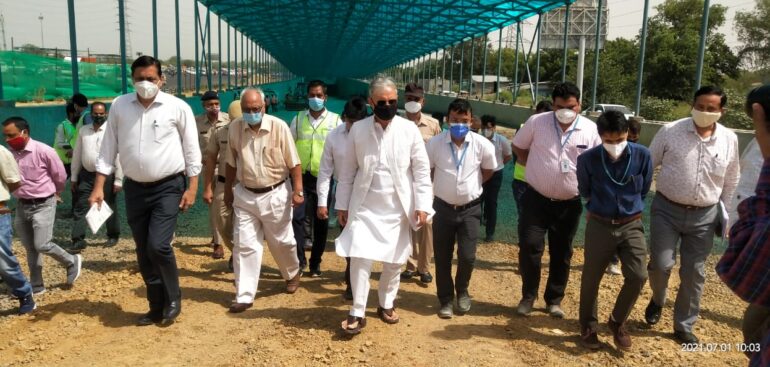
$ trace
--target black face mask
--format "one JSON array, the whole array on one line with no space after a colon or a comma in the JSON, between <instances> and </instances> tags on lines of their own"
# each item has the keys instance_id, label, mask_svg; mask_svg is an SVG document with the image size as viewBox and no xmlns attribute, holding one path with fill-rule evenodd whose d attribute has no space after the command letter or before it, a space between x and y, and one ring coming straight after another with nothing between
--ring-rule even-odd
<instances>
[{"instance_id":1,"label":"black face mask","mask_svg":"<svg viewBox=\"0 0 770 367\"><path fill-rule=\"evenodd\" d=\"M104 116L92 116L93 123L99 125L105 122L106 121L106 117Z\"/></svg>"},{"instance_id":2,"label":"black face mask","mask_svg":"<svg viewBox=\"0 0 770 367\"><path fill-rule=\"evenodd\" d=\"M393 119L397 113L398 107L396 103L391 105L377 105L373 108L373 112L375 116L381 120L388 121Z\"/></svg>"}]
</instances>

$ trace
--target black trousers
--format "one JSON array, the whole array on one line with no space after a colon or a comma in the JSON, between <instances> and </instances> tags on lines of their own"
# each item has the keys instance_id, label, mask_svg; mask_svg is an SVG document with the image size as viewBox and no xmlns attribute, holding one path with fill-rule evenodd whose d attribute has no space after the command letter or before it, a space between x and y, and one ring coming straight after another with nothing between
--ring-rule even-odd
<instances>
[{"instance_id":1,"label":"black trousers","mask_svg":"<svg viewBox=\"0 0 770 367\"><path fill-rule=\"evenodd\" d=\"M85 240L87 224L84 216L91 210L88 201L90 195L92 191L96 175L82 168L78 175L78 184L77 189L73 197L74 213L73 211L74 218L71 236L73 242ZM113 215L106 221L107 236L111 239L118 239L120 235L120 223L118 215L118 211L115 204L117 196L113 190L115 176L114 174L107 177L104 186L104 201L113 211Z\"/></svg>"},{"instance_id":2,"label":"black trousers","mask_svg":"<svg viewBox=\"0 0 770 367\"><path fill-rule=\"evenodd\" d=\"M544 296L547 305L559 305L562 301L569 276L571 259L573 252L572 244L582 210L582 204L579 198L563 201L554 201L540 194L533 187L528 187L522 197L522 214L519 218L518 232L520 243L519 261L522 280L522 299L536 300L541 278L541 261L544 250L546 234L548 239L550 261L549 266L549 273Z\"/></svg>"},{"instance_id":3,"label":"black trousers","mask_svg":"<svg viewBox=\"0 0 770 367\"><path fill-rule=\"evenodd\" d=\"M483 184L482 202L484 222L485 224L486 237L490 238L494 236L497 218L497 202L503 178L503 170L497 170L488 181Z\"/></svg>"},{"instance_id":4,"label":"black trousers","mask_svg":"<svg viewBox=\"0 0 770 367\"><path fill-rule=\"evenodd\" d=\"M305 239L309 235L308 230L304 224L305 221L311 221L313 246L312 244L311 256L309 264L310 270L317 270L320 266L326 245L328 232L328 219L323 220L318 218L317 214L318 200L318 196L316 190L317 178L309 172L303 173L303 190L305 195L303 204L295 208L293 214L292 225L297 245L297 253L300 264L300 269L303 269L307 262L303 246ZM327 209L330 205L331 201L330 195L327 204Z\"/></svg>"},{"instance_id":5,"label":"black trousers","mask_svg":"<svg viewBox=\"0 0 770 367\"><path fill-rule=\"evenodd\" d=\"M433 244L436 274L437 297L442 305L451 302L456 294L458 295L467 292L476 258L476 250L481 217L481 205L476 205L463 210L455 210L436 197L433 206L436 212L433 221ZM455 242L457 243L457 249L458 263L454 280L451 273Z\"/></svg>"},{"instance_id":6,"label":"black trousers","mask_svg":"<svg viewBox=\"0 0 770 367\"><path fill-rule=\"evenodd\" d=\"M171 243L176 227L179 205L186 186L185 178L180 174L167 181L151 186L145 186L127 178L124 185L127 219L132 232L136 247L137 260L143 280L147 287L147 296L151 310L160 310L170 301L181 297L178 270L174 253Z\"/></svg>"}]
</instances>

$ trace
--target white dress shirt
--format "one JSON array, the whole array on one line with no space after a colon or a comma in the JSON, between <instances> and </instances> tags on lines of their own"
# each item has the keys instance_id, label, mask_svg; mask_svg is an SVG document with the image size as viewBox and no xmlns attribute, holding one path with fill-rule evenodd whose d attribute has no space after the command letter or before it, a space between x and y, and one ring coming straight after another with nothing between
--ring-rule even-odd
<instances>
[{"instance_id":1,"label":"white dress shirt","mask_svg":"<svg viewBox=\"0 0 770 367\"><path fill-rule=\"evenodd\" d=\"M451 141L450 131L445 131L429 140L427 147L427 151L433 173L434 196L452 205L464 205L480 197L483 191L481 169L494 170L497 166L497 161L495 155L495 147L487 138L475 133L468 133L461 148Z\"/></svg>"},{"instance_id":2,"label":"white dress shirt","mask_svg":"<svg viewBox=\"0 0 770 367\"><path fill-rule=\"evenodd\" d=\"M494 145L495 149L495 153L497 161L497 167L493 170L498 171L502 170L505 166L504 157L508 156L512 156L512 149L511 142L507 138L500 134L494 133L493 137L491 141Z\"/></svg>"},{"instance_id":3,"label":"white dress shirt","mask_svg":"<svg viewBox=\"0 0 770 367\"><path fill-rule=\"evenodd\" d=\"M328 194L332 177L339 178L343 169L342 158L352 154L348 140L348 132L347 127L344 123L333 129L327 136L324 147L317 183L318 207L327 207Z\"/></svg>"},{"instance_id":4,"label":"white dress shirt","mask_svg":"<svg viewBox=\"0 0 770 367\"><path fill-rule=\"evenodd\" d=\"M188 177L198 176L202 168L202 162L195 117L189 105L181 99L160 91L147 109L138 101L136 93L125 94L116 98L112 104L109 118L96 167L97 172L107 175L112 174L115 168L116 157L119 153L125 177L138 182L153 182L184 171Z\"/></svg>"},{"instance_id":5,"label":"white dress shirt","mask_svg":"<svg viewBox=\"0 0 770 367\"><path fill-rule=\"evenodd\" d=\"M108 120L100 126L98 130L94 130L94 124L82 125L78 131L78 137L75 145L72 159L71 174L71 182L77 182L80 171L84 169L90 172L96 172L96 165ZM123 174L119 160L117 160L115 174L114 186L122 186Z\"/></svg>"}]
</instances>

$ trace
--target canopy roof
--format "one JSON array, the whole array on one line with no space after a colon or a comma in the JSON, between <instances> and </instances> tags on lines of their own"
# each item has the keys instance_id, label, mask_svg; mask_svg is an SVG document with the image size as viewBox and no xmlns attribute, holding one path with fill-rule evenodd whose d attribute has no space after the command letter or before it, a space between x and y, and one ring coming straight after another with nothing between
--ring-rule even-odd
<instances>
[{"instance_id":1,"label":"canopy roof","mask_svg":"<svg viewBox=\"0 0 770 367\"><path fill-rule=\"evenodd\" d=\"M499 28L576 1L572 0L402 0L197 0L255 42L296 75L322 77L358 77L365 76L454 44L470 37L479 36Z\"/></svg>"}]
</instances>

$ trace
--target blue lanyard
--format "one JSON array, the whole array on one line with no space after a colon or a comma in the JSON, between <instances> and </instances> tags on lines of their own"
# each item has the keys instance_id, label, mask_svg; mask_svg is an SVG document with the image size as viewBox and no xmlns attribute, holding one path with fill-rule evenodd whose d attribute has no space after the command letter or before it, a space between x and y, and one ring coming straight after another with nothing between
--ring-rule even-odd
<instances>
[{"instance_id":1,"label":"blue lanyard","mask_svg":"<svg viewBox=\"0 0 770 367\"><path fill-rule=\"evenodd\" d=\"M457 158L453 147L454 143L451 141L449 142L450 150L455 165L458 172L461 166L464 161L466 155L469 142L466 142L463 144L464 146L459 162Z\"/></svg>"},{"instance_id":2,"label":"blue lanyard","mask_svg":"<svg viewBox=\"0 0 770 367\"><path fill-rule=\"evenodd\" d=\"M556 118L554 113L553 117L554 125L556 132L558 140L559 138L560 148L560 153L564 150L564 146L566 145L570 138L572 134L575 130L579 122L580 116L576 117L576 119L574 123L573 128L568 131L566 137L564 141L561 140L561 132L559 127L558 126Z\"/></svg>"},{"instance_id":3,"label":"blue lanyard","mask_svg":"<svg viewBox=\"0 0 770 367\"><path fill-rule=\"evenodd\" d=\"M626 179L630 168L631 162L631 146L629 145L627 146L628 152L628 162L623 176L620 180L620 182L614 179L614 178L609 171L606 165L605 156L606 152L602 152L601 157L603 167L606 174L614 184L621 186L624 186L631 181L631 176Z\"/></svg>"}]
</instances>

